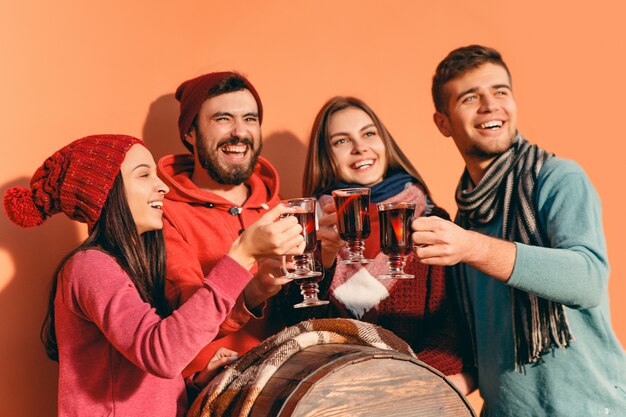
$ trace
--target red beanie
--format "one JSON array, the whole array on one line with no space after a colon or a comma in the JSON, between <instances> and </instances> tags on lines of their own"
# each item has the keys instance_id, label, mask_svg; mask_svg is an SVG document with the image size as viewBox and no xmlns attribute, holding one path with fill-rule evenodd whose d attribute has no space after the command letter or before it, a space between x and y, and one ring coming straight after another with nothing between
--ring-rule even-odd
<instances>
[{"instance_id":1,"label":"red beanie","mask_svg":"<svg viewBox=\"0 0 626 417\"><path fill-rule=\"evenodd\" d=\"M259 121L261 124L263 116L262 104L259 96L256 90L248 80L240 74L233 72L216 72L206 74L184 82L177 88L175 95L176 99L180 102L180 113L178 122L180 137L185 146L192 151L193 149L189 143L185 140L185 134L188 132L204 101L210 97L214 96L211 90L215 88L220 82L232 77L236 77L240 79L256 100L258 109Z\"/></svg>"},{"instance_id":2,"label":"red beanie","mask_svg":"<svg viewBox=\"0 0 626 417\"><path fill-rule=\"evenodd\" d=\"M41 224L50 216L59 212L65 213L70 219L87 223L91 229L98 219L105 202L127 152L135 143L143 143L140 139L123 135L95 135L76 140L50 156L34 174L30 182L31 191L23 187L15 187L8 189L4 197L4 206L10 220L22 227L33 227Z\"/></svg>"}]
</instances>

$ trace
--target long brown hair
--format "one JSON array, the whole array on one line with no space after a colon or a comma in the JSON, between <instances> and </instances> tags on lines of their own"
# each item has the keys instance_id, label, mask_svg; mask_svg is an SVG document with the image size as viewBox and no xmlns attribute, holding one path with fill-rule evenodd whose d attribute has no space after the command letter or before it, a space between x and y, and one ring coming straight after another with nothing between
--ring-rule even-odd
<instances>
[{"instance_id":1,"label":"long brown hair","mask_svg":"<svg viewBox=\"0 0 626 417\"><path fill-rule=\"evenodd\" d=\"M382 122L368 105L358 98L346 96L336 96L327 101L318 113L313 124L306 156L303 183L303 196L314 196L328 192L339 183L338 170L331 153L328 129L328 123L330 118L334 113L347 108L352 107L362 110L371 118L385 145L386 158L388 163L387 172L391 170L403 170L416 179L430 198L430 193L422 177L402 151Z\"/></svg>"},{"instance_id":2,"label":"long brown hair","mask_svg":"<svg viewBox=\"0 0 626 417\"><path fill-rule=\"evenodd\" d=\"M157 313L162 317L168 316L171 312L165 298L165 244L162 230L149 231L139 235L126 199L124 185L121 173L119 172L108 195L100 216L87 239L77 248L65 257L56 270L52 282L52 287L50 292L48 310L41 329L41 339L45 347L48 357L58 362L58 347L56 337L54 303L59 275L68 259L78 252L89 249L95 249L103 251L113 257L126 272L137 289L142 299L156 309Z\"/></svg>"}]
</instances>

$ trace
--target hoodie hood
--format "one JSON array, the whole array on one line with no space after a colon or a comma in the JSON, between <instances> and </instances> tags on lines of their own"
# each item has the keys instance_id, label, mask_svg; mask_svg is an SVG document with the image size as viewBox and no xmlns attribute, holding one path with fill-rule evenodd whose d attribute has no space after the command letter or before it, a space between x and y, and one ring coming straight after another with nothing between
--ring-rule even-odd
<instances>
[{"instance_id":1,"label":"hoodie hood","mask_svg":"<svg viewBox=\"0 0 626 417\"><path fill-rule=\"evenodd\" d=\"M169 200L195 204L205 204L209 203L215 206L232 206L233 203L213 193L202 190L191 181L191 177L194 167L194 159L192 154L178 154L176 155L167 155L161 158L158 163L158 174L171 190L165 197ZM266 208L269 201L278 200L279 180L277 170L264 158L259 156L257 164L250 178L245 182L249 187L251 193L244 205L249 208Z\"/></svg>"}]
</instances>

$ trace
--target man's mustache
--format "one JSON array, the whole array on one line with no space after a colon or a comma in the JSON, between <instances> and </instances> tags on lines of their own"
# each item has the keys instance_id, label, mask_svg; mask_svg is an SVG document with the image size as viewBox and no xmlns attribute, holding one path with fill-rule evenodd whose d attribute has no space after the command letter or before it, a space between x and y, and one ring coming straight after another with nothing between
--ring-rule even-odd
<instances>
[{"instance_id":1,"label":"man's mustache","mask_svg":"<svg viewBox=\"0 0 626 417\"><path fill-rule=\"evenodd\" d=\"M217 148L219 148L225 145L231 145L244 144L248 146L251 150L254 150L254 145L252 141L252 140L245 138L244 139L235 137L230 137L232 138L225 139L217 143Z\"/></svg>"}]
</instances>

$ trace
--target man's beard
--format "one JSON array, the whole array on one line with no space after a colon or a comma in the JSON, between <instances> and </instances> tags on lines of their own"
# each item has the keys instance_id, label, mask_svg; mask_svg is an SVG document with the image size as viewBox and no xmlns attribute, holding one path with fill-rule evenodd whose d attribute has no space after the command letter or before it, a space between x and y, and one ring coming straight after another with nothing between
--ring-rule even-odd
<instances>
[{"instance_id":1,"label":"man's beard","mask_svg":"<svg viewBox=\"0 0 626 417\"><path fill-rule=\"evenodd\" d=\"M200 164L216 182L225 185L238 185L243 183L250 178L256 166L262 147L262 139L260 139L258 149L254 149L254 143L249 139L241 139L233 137L219 142L214 150L210 150L207 145L207 139L201 134L197 143L196 150ZM246 144L248 148L247 152L251 152L251 158L247 165L234 164L225 166L220 164L218 154L220 147L226 144Z\"/></svg>"}]
</instances>

